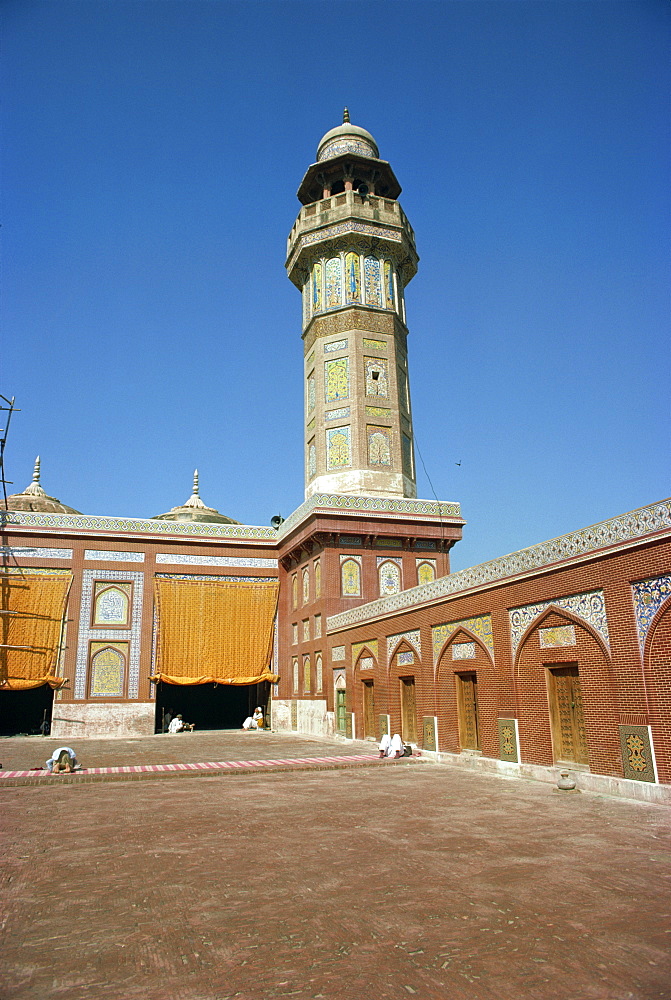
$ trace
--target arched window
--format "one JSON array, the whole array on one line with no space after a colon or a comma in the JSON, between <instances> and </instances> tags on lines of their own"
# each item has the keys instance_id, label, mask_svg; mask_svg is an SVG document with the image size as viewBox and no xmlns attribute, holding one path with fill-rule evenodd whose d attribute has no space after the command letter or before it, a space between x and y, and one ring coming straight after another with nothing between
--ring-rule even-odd
<instances>
[{"instance_id":1,"label":"arched window","mask_svg":"<svg viewBox=\"0 0 671 1000\"><path fill-rule=\"evenodd\" d=\"M292 667L293 693L298 693L299 687L299 678L298 659L293 657L292 663Z\"/></svg>"},{"instance_id":2,"label":"arched window","mask_svg":"<svg viewBox=\"0 0 671 1000\"><path fill-rule=\"evenodd\" d=\"M298 582L297 575L293 573L291 585L292 589L292 606L295 610L298 606Z\"/></svg>"},{"instance_id":3,"label":"arched window","mask_svg":"<svg viewBox=\"0 0 671 1000\"><path fill-rule=\"evenodd\" d=\"M360 564L355 559L347 559L342 563L341 570L342 592L343 597L356 596L361 596Z\"/></svg>"},{"instance_id":4,"label":"arched window","mask_svg":"<svg viewBox=\"0 0 671 1000\"><path fill-rule=\"evenodd\" d=\"M310 655L303 656L303 675L304 693L311 693L311 670Z\"/></svg>"},{"instance_id":5,"label":"arched window","mask_svg":"<svg viewBox=\"0 0 671 1000\"><path fill-rule=\"evenodd\" d=\"M390 561L385 561L378 567L379 587L380 596L389 596L400 592L401 588L401 572L400 567L396 562Z\"/></svg>"},{"instance_id":6,"label":"arched window","mask_svg":"<svg viewBox=\"0 0 671 1000\"><path fill-rule=\"evenodd\" d=\"M309 567L303 568L302 577L303 605L309 603L310 595L310 580Z\"/></svg>"},{"instance_id":7,"label":"arched window","mask_svg":"<svg viewBox=\"0 0 671 1000\"><path fill-rule=\"evenodd\" d=\"M321 653L316 653L316 667L315 688L317 693L321 693L323 690L323 665Z\"/></svg>"},{"instance_id":8,"label":"arched window","mask_svg":"<svg viewBox=\"0 0 671 1000\"><path fill-rule=\"evenodd\" d=\"M315 598L319 598L321 595L321 562L319 559L315 561L314 566L315 592Z\"/></svg>"}]
</instances>

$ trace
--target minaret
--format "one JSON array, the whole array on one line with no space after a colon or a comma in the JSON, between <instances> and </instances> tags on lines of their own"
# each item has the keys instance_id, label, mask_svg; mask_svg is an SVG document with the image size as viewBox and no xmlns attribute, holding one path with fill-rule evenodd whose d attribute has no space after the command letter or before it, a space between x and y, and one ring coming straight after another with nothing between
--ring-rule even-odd
<instances>
[{"instance_id":1,"label":"minaret","mask_svg":"<svg viewBox=\"0 0 671 1000\"><path fill-rule=\"evenodd\" d=\"M319 143L316 162L309 167L297 193L303 207L288 239L287 271L291 280L302 291L305 374L305 499L315 494L340 494L414 498L416 494L412 424L408 377L404 288L418 270L414 234L397 199L402 190L388 162L380 159L377 144L369 131L351 124L346 108L342 125L326 133Z\"/></svg>"}]
</instances>

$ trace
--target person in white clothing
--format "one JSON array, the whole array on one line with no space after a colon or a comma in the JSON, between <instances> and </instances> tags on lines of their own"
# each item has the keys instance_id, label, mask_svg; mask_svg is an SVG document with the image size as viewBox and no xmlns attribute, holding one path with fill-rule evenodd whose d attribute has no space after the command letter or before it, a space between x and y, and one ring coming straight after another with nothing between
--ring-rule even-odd
<instances>
[{"instance_id":1,"label":"person in white clothing","mask_svg":"<svg viewBox=\"0 0 671 1000\"><path fill-rule=\"evenodd\" d=\"M384 733L380 741L379 746L379 753L380 759L391 755L391 738L388 733Z\"/></svg>"},{"instance_id":2,"label":"person in white clothing","mask_svg":"<svg viewBox=\"0 0 671 1000\"><path fill-rule=\"evenodd\" d=\"M392 738L390 746L389 755L391 757L399 758L404 756L404 745L400 735L397 732Z\"/></svg>"},{"instance_id":3,"label":"person in white clothing","mask_svg":"<svg viewBox=\"0 0 671 1000\"><path fill-rule=\"evenodd\" d=\"M261 707L257 707L252 716L246 718L242 725L243 730L258 729L263 729L263 712Z\"/></svg>"},{"instance_id":4,"label":"person in white clothing","mask_svg":"<svg viewBox=\"0 0 671 1000\"><path fill-rule=\"evenodd\" d=\"M194 724L188 724L184 722L181 714L178 714L170 723L167 732L173 734L185 731L191 731L195 728Z\"/></svg>"},{"instance_id":5,"label":"person in white clothing","mask_svg":"<svg viewBox=\"0 0 671 1000\"><path fill-rule=\"evenodd\" d=\"M71 748L67 747L60 747L53 751L51 758L46 761L46 767L51 774L66 773L71 773L77 766L77 759L75 751Z\"/></svg>"}]
</instances>

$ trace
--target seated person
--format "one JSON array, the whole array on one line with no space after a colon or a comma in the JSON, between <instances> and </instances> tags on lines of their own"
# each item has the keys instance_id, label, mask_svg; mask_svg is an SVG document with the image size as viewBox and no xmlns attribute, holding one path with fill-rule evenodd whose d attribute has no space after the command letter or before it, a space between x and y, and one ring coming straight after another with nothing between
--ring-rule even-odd
<instances>
[{"instance_id":1,"label":"seated person","mask_svg":"<svg viewBox=\"0 0 671 1000\"><path fill-rule=\"evenodd\" d=\"M263 712L261 707L257 707L252 716L246 718L242 725L243 730L258 729L264 729L264 719Z\"/></svg>"},{"instance_id":2,"label":"seated person","mask_svg":"<svg viewBox=\"0 0 671 1000\"><path fill-rule=\"evenodd\" d=\"M59 747L53 751L51 758L46 761L46 767L50 773L54 774L63 773L71 773L78 765L75 751L71 748L67 747Z\"/></svg>"}]
</instances>

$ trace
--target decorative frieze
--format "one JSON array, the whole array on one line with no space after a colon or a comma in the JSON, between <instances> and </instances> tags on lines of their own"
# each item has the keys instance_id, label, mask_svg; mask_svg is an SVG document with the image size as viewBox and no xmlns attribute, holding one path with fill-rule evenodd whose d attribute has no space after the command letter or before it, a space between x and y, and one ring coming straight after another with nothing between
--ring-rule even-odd
<instances>
[{"instance_id":1,"label":"decorative frieze","mask_svg":"<svg viewBox=\"0 0 671 1000\"><path fill-rule=\"evenodd\" d=\"M565 609L595 629L609 649L609 633L603 591L596 590L590 592L561 597L509 610L513 656L516 655L519 643L531 624L543 614L551 605L560 609Z\"/></svg>"},{"instance_id":2,"label":"decorative frieze","mask_svg":"<svg viewBox=\"0 0 671 1000\"><path fill-rule=\"evenodd\" d=\"M409 645L413 647L421 660L421 646L420 629L414 630L393 635L387 636L387 650L388 658L391 659L394 651L401 641L405 640Z\"/></svg>"},{"instance_id":3,"label":"decorative frieze","mask_svg":"<svg viewBox=\"0 0 671 1000\"><path fill-rule=\"evenodd\" d=\"M156 564L207 566L258 568L277 568L277 560L272 558L257 557L192 555L172 553L158 553L156 557Z\"/></svg>"},{"instance_id":4,"label":"decorative frieze","mask_svg":"<svg viewBox=\"0 0 671 1000\"><path fill-rule=\"evenodd\" d=\"M437 664L441 651L450 637L460 629L466 629L477 638L488 649L493 659L494 651L491 616L483 615L438 625L432 627L432 640L434 665Z\"/></svg>"},{"instance_id":5,"label":"decorative frieze","mask_svg":"<svg viewBox=\"0 0 671 1000\"><path fill-rule=\"evenodd\" d=\"M643 651L650 626L654 617L662 605L671 595L671 574L668 574L632 583L632 588L637 626L638 637L641 651Z\"/></svg>"},{"instance_id":6,"label":"decorative frieze","mask_svg":"<svg viewBox=\"0 0 671 1000\"><path fill-rule=\"evenodd\" d=\"M136 552L116 550L96 550L86 549L84 555L85 561L109 561L135 563L143 563L146 555L142 552Z\"/></svg>"},{"instance_id":7,"label":"decorative frieze","mask_svg":"<svg viewBox=\"0 0 671 1000\"><path fill-rule=\"evenodd\" d=\"M73 550L64 548L33 547L27 546L0 546L0 553L3 557L10 558L50 559L61 560L68 560L72 558Z\"/></svg>"}]
</instances>

